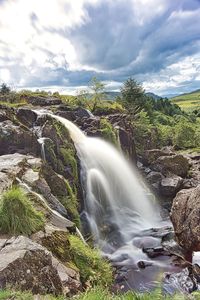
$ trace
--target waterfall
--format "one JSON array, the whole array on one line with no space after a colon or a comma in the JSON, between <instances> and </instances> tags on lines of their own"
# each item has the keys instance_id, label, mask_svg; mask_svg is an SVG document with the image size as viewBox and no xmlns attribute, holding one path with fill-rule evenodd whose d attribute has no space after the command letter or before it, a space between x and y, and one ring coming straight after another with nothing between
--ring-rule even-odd
<instances>
[{"instance_id":1,"label":"waterfall","mask_svg":"<svg viewBox=\"0 0 200 300\"><path fill-rule=\"evenodd\" d=\"M158 210L156 205L147 195L144 188L139 179L138 173L130 164L121 153L110 144L99 138L87 137L78 127L68 120L58 116L52 115L52 117L59 121L68 129L73 140L79 157L81 162L81 173L82 181L85 197L85 208L87 219L90 225L94 238L99 245L105 244L105 239L109 240L113 238L111 233L115 232L116 238L126 244L130 240L139 232L145 229L150 228L156 225L158 220Z\"/></svg>"},{"instance_id":2,"label":"waterfall","mask_svg":"<svg viewBox=\"0 0 200 300\"><path fill-rule=\"evenodd\" d=\"M45 139L47 138L41 137L37 139L39 140L38 141L41 146L41 156L44 161L46 161L45 148Z\"/></svg>"}]
</instances>

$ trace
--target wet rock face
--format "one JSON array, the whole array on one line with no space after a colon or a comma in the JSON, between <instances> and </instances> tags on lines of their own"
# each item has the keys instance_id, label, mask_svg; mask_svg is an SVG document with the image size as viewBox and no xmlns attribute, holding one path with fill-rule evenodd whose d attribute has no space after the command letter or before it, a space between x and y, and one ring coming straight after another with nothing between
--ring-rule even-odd
<instances>
[{"instance_id":1,"label":"wet rock face","mask_svg":"<svg viewBox=\"0 0 200 300\"><path fill-rule=\"evenodd\" d=\"M55 258L51 254L50 252L40 245L23 236L15 238L14 237L9 240L0 240L0 288L10 287L25 290L29 290L34 294L48 294L50 293L56 295L65 294L72 295L81 289L81 284L78 279L78 275L74 270L67 268L63 265Z\"/></svg>"},{"instance_id":2,"label":"wet rock face","mask_svg":"<svg viewBox=\"0 0 200 300\"><path fill-rule=\"evenodd\" d=\"M174 227L176 239L179 244L190 253L194 251L200 251L200 185L196 186L198 187L192 189L182 190L178 193L173 201L171 212L171 219Z\"/></svg>"}]
</instances>

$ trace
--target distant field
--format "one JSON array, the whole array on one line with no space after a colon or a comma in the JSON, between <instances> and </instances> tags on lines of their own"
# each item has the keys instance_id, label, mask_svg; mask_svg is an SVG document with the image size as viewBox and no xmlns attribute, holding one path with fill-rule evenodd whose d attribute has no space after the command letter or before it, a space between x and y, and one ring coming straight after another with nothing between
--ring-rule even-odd
<instances>
[{"instance_id":1,"label":"distant field","mask_svg":"<svg viewBox=\"0 0 200 300\"><path fill-rule=\"evenodd\" d=\"M192 111L196 109L200 109L200 90L195 91L190 93L180 95L175 97L171 99L172 102L178 105L184 110L188 112Z\"/></svg>"}]
</instances>

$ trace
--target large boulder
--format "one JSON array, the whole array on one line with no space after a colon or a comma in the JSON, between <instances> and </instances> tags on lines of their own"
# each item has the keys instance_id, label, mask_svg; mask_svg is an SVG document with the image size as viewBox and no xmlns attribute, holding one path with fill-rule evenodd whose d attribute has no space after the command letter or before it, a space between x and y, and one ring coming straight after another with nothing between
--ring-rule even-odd
<instances>
[{"instance_id":1,"label":"large boulder","mask_svg":"<svg viewBox=\"0 0 200 300\"><path fill-rule=\"evenodd\" d=\"M178 193L173 201L171 212L171 219L174 227L176 239L179 244L185 249L192 254L192 251L200 251L200 185L196 186L198 187L192 189L182 190Z\"/></svg>"},{"instance_id":2,"label":"large boulder","mask_svg":"<svg viewBox=\"0 0 200 300\"><path fill-rule=\"evenodd\" d=\"M168 156L161 156L156 159L151 165L151 168L156 171L160 172L166 176L167 176L170 174L174 174L178 176L185 177L187 176L189 168L189 164L188 160L185 156L178 154L174 155Z\"/></svg>"},{"instance_id":3,"label":"large boulder","mask_svg":"<svg viewBox=\"0 0 200 300\"><path fill-rule=\"evenodd\" d=\"M16 238L14 237L9 240L0 240L0 288L3 289L7 287L25 290L29 290L34 294L51 294L58 295L63 294L71 295L76 293L81 289L81 285L78 272L65 266L56 259L47 249L25 237L21 236Z\"/></svg>"}]
</instances>

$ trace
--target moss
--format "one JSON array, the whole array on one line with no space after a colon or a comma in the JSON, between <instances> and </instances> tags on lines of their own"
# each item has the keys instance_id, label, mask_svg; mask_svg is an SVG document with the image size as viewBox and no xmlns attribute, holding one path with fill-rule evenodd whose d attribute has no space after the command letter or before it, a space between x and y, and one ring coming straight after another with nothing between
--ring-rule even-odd
<instances>
[{"instance_id":1,"label":"moss","mask_svg":"<svg viewBox=\"0 0 200 300\"><path fill-rule=\"evenodd\" d=\"M75 156L75 151L73 149L61 147L60 150L62 157L63 160L65 165L69 164L72 170L72 174L75 180L79 180L78 179L77 162Z\"/></svg>"},{"instance_id":2,"label":"moss","mask_svg":"<svg viewBox=\"0 0 200 300\"><path fill-rule=\"evenodd\" d=\"M70 249L70 245L68 237L69 235L67 232L63 231L55 231L49 236L42 238L42 245L44 246L50 251L60 260L64 263L68 265L68 262L71 261Z\"/></svg>"},{"instance_id":3,"label":"moss","mask_svg":"<svg viewBox=\"0 0 200 300\"><path fill-rule=\"evenodd\" d=\"M74 192L68 181L66 179L66 185L68 193L68 196L64 197L59 199L60 201L64 206L67 210L67 211L70 215L72 220L76 225L76 226L80 228L80 218L78 210L78 204L77 195L75 187L74 186L75 191Z\"/></svg>"},{"instance_id":4,"label":"moss","mask_svg":"<svg viewBox=\"0 0 200 300\"><path fill-rule=\"evenodd\" d=\"M24 234L29 235L39 230L44 227L44 217L42 213L37 211L32 205L26 194L25 194L21 188L17 187L14 187L9 190L3 194L0 200L0 232L7 234Z\"/></svg>"},{"instance_id":5,"label":"moss","mask_svg":"<svg viewBox=\"0 0 200 300\"><path fill-rule=\"evenodd\" d=\"M117 135L113 128L111 124L107 119L103 118L100 121L100 130L102 134L103 137L108 141L115 145L118 145L117 136Z\"/></svg>"},{"instance_id":6,"label":"moss","mask_svg":"<svg viewBox=\"0 0 200 300\"><path fill-rule=\"evenodd\" d=\"M70 243L71 251L73 254L73 260L80 272L81 280L83 283L100 284L104 285L105 286L109 286L112 282L112 270L111 266L106 260L102 258L100 252L97 250L90 247L82 242L82 240L76 236L72 235L70 235L69 239Z\"/></svg>"}]
</instances>

